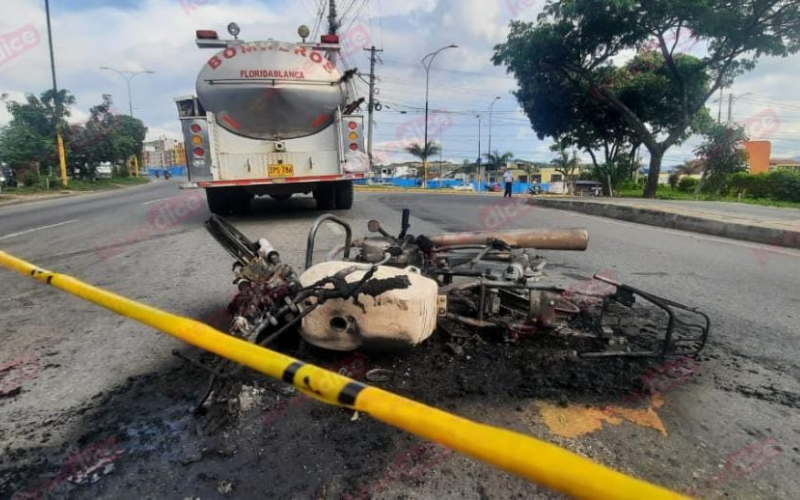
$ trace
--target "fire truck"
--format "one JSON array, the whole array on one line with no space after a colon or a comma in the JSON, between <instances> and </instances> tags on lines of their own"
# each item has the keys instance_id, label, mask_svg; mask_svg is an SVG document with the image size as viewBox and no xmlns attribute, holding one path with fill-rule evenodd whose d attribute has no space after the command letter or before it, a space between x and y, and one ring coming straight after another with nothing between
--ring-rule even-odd
<instances>
[{"instance_id":1,"label":"fire truck","mask_svg":"<svg viewBox=\"0 0 800 500\"><path fill-rule=\"evenodd\" d=\"M357 97L353 78L356 70L339 71L335 61L340 46L337 34L322 35L319 42L306 42L309 31L304 25L297 31L303 41L292 43L271 40L251 42L240 40L238 25L232 23L227 26L232 39L222 40L214 30L197 30L196 45L203 49L217 49L200 70L196 84L196 95L175 98L186 147L188 181L182 188L205 188L210 212L221 215L247 213L253 197L266 195L281 201L299 193L312 194L319 210L350 209L353 203L353 181L364 177L372 168L365 150L363 117L356 112L365 99Z\"/></svg>"}]
</instances>

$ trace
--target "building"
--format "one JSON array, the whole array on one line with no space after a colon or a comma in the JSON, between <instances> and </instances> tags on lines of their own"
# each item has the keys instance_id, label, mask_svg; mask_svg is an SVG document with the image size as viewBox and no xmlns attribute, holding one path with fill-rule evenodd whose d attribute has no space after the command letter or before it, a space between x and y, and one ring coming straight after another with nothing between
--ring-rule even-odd
<instances>
[{"instance_id":1,"label":"building","mask_svg":"<svg viewBox=\"0 0 800 500\"><path fill-rule=\"evenodd\" d=\"M749 155L748 161L749 171L751 174L766 173L770 171L771 141L746 141L744 145Z\"/></svg>"},{"instance_id":2,"label":"building","mask_svg":"<svg viewBox=\"0 0 800 500\"><path fill-rule=\"evenodd\" d=\"M183 144L175 140L163 138L143 143L143 155L144 165L146 169L161 169L179 165L185 165L185 153Z\"/></svg>"},{"instance_id":3,"label":"building","mask_svg":"<svg viewBox=\"0 0 800 500\"><path fill-rule=\"evenodd\" d=\"M792 170L800 173L800 161L793 159L784 159L777 158L769 160L769 172L780 170Z\"/></svg>"}]
</instances>

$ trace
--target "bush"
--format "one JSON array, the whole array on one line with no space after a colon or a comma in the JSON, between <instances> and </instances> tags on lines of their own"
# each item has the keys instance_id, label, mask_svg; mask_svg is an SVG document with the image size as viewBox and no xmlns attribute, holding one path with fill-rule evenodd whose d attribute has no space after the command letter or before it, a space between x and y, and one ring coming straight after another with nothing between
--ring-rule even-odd
<instances>
[{"instance_id":1,"label":"bush","mask_svg":"<svg viewBox=\"0 0 800 500\"><path fill-rule=\"evenodd\" d=\"M771 197L779 201L796 202L800 202L800 172L785 170L779 170L769 174L769 181L771 193Z\"/></svg>"},{"instance_id":2,"label":"bush","mask_svg":"<svg viewBox=\"0 0 800 500\"><path fill-rule=\"evenodd\" d=\"M746 196L750 198L769 198L779 201L800 202L800 173L788 170L779 170L774 172L753 175L746 173L738 173L730 175L726 181L732 194Z\"/></svg>"},{"instance_id":3,"label":"bush","mask_svg":"<svg viewBox=\"0 0 800 500\"><path fill-rule=\"evenodd\" d=\"M668 182L669 186L673 189L677 188L680 177L678 173L671 173L668 178Z\"/></svg>"},{"instance_id":4,"label":"bush","mask_svg":"<svg viewBox=\"0 0 800 500\"><path fill-rule=\"evenodd\" d=\"M683 177L678 183L678 190L682 192L693 192L695 189L699 181L697 179L690 177Z\"/></svg>"}]
</instances>

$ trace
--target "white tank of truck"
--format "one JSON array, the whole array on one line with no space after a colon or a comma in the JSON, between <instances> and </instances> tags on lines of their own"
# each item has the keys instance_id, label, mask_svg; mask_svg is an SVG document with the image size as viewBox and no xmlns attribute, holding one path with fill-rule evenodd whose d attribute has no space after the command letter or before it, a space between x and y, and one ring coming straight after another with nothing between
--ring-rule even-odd
<instances>
[{"instance_id":1,"label":"white tank of truck","mask_svg":"<svg viewBox=\"0 0 800 500\"><path fill-rule=\"evenodd\" d=\"M356 96L352 80L355 70L340 72L335 62L339 47L337 35L324 35L319 43L290 43L271 40L247 42L238 39L238 27L232 23L228 26L234 40L220 40L215 31L197 31L197 47L221 49L204 64L197 78L196 95L176 98L185 140L189 181L183 186L205 188L210 211L222 215L246 212L254 196L269 195L278 200L284 200L296 193L312 193L319 209L350 209L353 202L353 180L361 178L372 169L364 148L363 117L354 113L363 101ZM307 36L307 28L298 31Z\"/></svg>"}]
</instances>

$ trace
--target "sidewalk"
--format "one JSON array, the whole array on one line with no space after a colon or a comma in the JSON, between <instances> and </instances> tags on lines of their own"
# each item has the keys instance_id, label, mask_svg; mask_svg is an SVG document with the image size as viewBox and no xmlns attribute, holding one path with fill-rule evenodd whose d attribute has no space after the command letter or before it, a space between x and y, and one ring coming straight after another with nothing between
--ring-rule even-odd
<instances>
[{"instance_id":1,"label":"sidewalk","mask_svg":"<svg viewBox=\"0 0 800 500\"><path fill-rule=\"evenodd\" d=\"M678 201L638 199L614 199L561 197L557 198L539 197L532 197L528 203L542 207L573 211L632 222L760 243L800 249L800 209L767 207L754 205L722 202Z\"/></svg>"}]
</instances>

